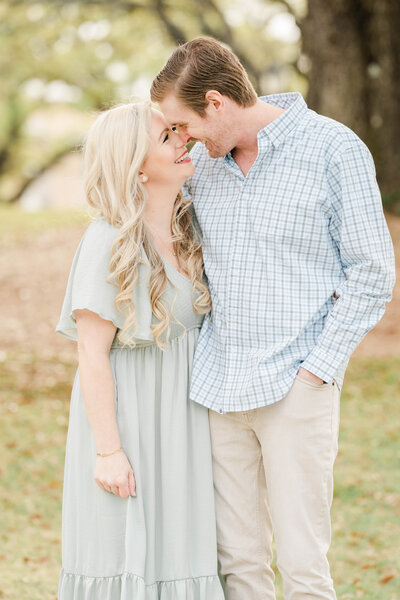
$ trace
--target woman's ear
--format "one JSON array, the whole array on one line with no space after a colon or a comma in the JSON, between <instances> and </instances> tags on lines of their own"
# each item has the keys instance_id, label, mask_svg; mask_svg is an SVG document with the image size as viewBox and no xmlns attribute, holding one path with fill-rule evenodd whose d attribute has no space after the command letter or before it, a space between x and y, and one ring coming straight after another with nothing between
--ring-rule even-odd
<instances>
[{"instance_id":1,"label":"woman's ear","mask_svg":"<svg viewBox=\"0 0 400 600\"><path fill-rule=\"evenodd\" d=\"M139 181L142 183L146 183L148 181L148 177L142 172L140 172L139 175Z\"/></svg>"}]
</instances>

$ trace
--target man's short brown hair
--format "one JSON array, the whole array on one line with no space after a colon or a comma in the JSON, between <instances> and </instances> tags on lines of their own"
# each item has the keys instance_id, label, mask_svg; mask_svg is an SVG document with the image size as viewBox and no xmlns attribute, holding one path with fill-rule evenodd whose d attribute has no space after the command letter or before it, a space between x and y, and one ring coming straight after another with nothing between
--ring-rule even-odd
<instances>
[{"instance_id":1,"label":"man's short brown hair","mask_svg":"<svg viewBox=\"0 0 400 600\"><path fill-rule=\"evenodd\" d=\"M154 102L161 102L171 91L187 106L203 117L208 103L205 97L208 90L215 90L228 97L242 107L253 106L257 100L257 96L245 70L236 55L213 38L198 37L178 47L172 54L163 68L155 78L151 87L151 97Z\"/></svg>"}]
</instances>

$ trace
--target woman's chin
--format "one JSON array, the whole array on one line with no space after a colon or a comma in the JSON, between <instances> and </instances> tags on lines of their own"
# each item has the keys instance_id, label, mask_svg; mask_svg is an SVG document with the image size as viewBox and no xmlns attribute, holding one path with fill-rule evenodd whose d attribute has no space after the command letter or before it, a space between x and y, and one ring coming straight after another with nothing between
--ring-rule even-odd
<instances>
[{"instance_id":1,"label":"woman's chin","mask_svg":"<svg viewBox=\"0 0 400 600\"><path fill-rule=\"evenodd\" d=\"M182 166L182 176L186 179L191 176L192 176L195 171L195 167L193 163L191 162L183 165Z\"/></svg>"}]
</instances>

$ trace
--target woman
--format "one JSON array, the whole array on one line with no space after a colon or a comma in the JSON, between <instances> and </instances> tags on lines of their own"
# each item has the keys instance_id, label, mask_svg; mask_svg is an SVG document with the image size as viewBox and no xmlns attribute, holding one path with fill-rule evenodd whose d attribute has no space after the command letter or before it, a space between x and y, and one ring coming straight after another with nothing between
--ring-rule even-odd
<instances>
[{"instance_id":1,"label":"woman","mask_svg":"<svg viewBox=\"0 0 400 600\"><path fill-rule=\"evenodd\" d=\"M204 314L210 310L210 295L205 284L200 243L192 222L190 204L182 199L179 188L195 170L183 144L169 128L162 114L150 107L149 103L136 103L109 109L98 118L89 132L85 149L86 197L97 216L86 231L75 255L57 331L78 342L79 366L73 387L67 443L63 503L63 564L59 586L59 600L223 600L223 594L217 574L216 543L208 418L207 411L189 400L188 393L194 349Z\"/></svg>"}]
</instances>

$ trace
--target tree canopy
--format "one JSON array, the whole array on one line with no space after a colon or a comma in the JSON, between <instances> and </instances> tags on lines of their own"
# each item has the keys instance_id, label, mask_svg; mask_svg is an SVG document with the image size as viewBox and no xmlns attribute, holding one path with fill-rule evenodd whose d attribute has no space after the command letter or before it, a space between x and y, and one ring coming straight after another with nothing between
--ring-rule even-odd
<instances>
[{"instance_id":1,"label":"tree canopy","mask_svg":"<svg viewBox=\"0 0 400 600\"><path fill-rule=\"evenodd\" d=\"M0 71L2 82L0 93L0 201L15 200L33 179L79 143L81 132L70 128L56 136L43 136L43 130L35 126L34 116L47 109L62 111L65 106L74 111L95 111L119 101L126 101L133 96L146 94L152 79L177 44L199 35L212 35L230 46L242 60L258 92L297 88L305 83L300 81L297 61L299 50L299 33L284 3L253 0L244 7L242 3L222 0L178 0L104 1L99 0L82 2L3 2L0 8ZM276 34L279 17L281 34ZM282 22L284 12L288 21Z\"/></svg>"},{"instance_id":2,"label":"tree canopy","mask_svg":"<svg viewBox=\"0 0 400 600\"><path fill-rule=\"evenodd\" d=\"M0 202L18 199L25 187L69 151L79 145L83 129L82 116L136 96L147 95L150 83L176 45L199 35L208 35L219 39L238 55L259 94L296 90L307 93L310 108L337 119L354 129L370 147L377 162L378 176L386 197L399 201L400 193L400 155L396 144L400 131L400 50L397 32L400 25L400 3L396 0L381 0L379 5L369 0L353 0L350 4L339 0L248 0L133 0L102 0L38 2L15 0L0 4L0 74L2 81L0 92Z\"/></svg>"}]
</instances>

